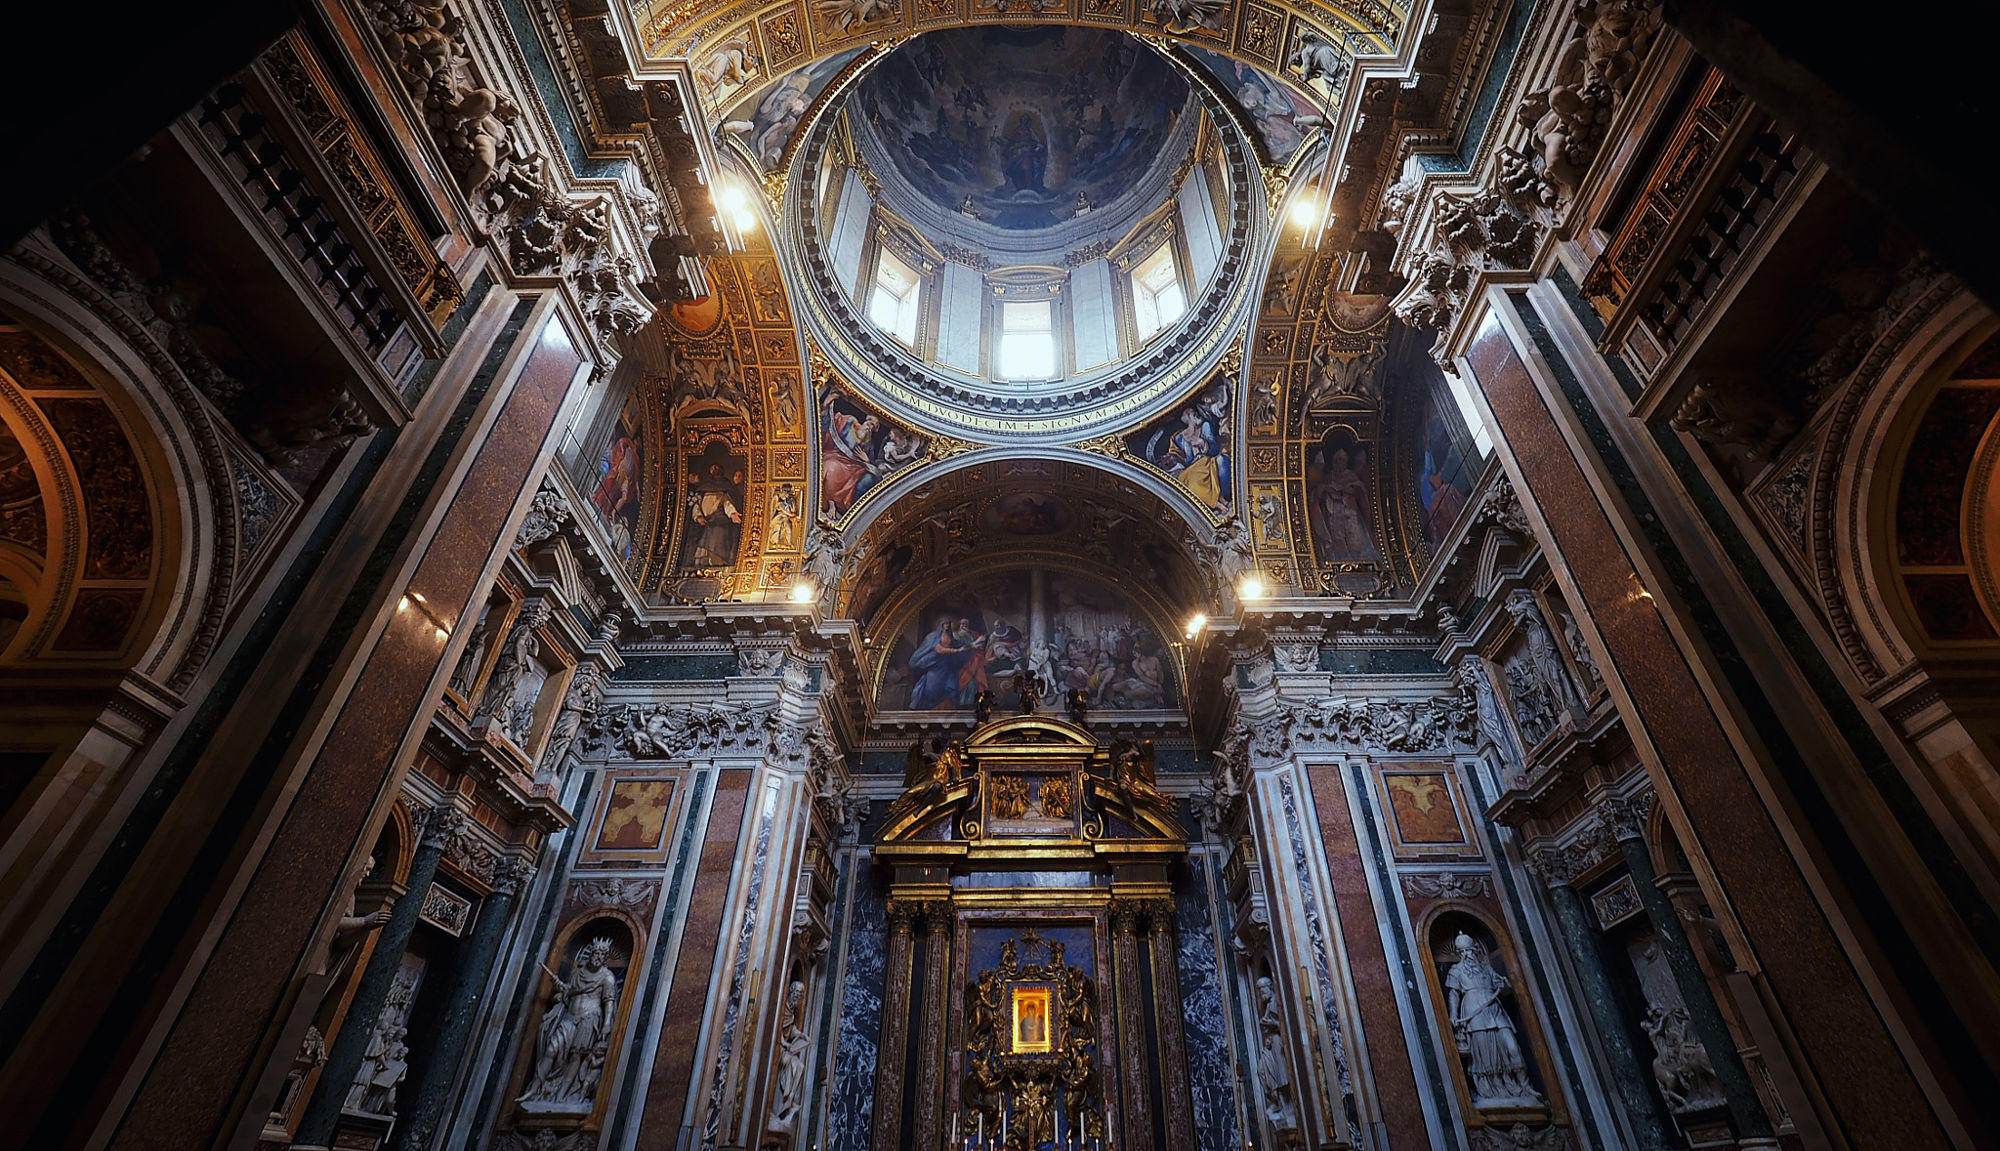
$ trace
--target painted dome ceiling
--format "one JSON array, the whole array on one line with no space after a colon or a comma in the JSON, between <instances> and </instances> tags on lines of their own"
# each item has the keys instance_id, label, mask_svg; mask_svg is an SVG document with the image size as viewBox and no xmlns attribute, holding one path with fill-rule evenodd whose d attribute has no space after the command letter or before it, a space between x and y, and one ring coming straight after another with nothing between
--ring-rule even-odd
<instances>
[{"instance_id":1,"label":"painted dome ceiling","mask_svg":"<svg viewBox=\"0 0 2000 1151\"><path fill-rule=\"evenodd\" d=\"M1148 171L1177 161L1166 145L1191 104L1191 88L1183 76L1151 49L1122 32L1055 26L1050 27L957 29L920 36L871 70L857 86L851 107L904 183L934 206L1011 232L1050 229L1086 211L1108 206L1135 188L1150 186Z\"/></svg>"}]
</instances>

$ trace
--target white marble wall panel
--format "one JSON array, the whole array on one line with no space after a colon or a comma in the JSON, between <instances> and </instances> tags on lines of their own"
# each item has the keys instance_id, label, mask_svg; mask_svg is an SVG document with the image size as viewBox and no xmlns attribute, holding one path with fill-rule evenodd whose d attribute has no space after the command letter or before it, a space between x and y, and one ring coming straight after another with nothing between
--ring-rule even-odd
<instances>
[{"instance_id":1,"label":"white marble wall panel","mask_svg":"<svg viewBox=\"0 0 2000 1151\"><path fill-rule=\"evenodd\" d=\"M983 274L976 269L953 262L946 262L941 279L941 304L937 358L941 364L977 375L980 369L981 325L983 314Z\"/></svg>"},{"instance_id":2,"label":"white marble wall panel","mask_svg":"<svg viewBox=\"0 0 2000 1151\"><path fill-rule=\"evenodd\" d=\"M866 189L857 173L850 169L845 176L831 231L830 255L833 272L844 289L852 294L858 282L861 258L871 206Z\"/></svg>"},{"instance_id":3,"label":"white marble wall panel","mask_svg":"<svg viewBox=\"0 0 2000 1151\"><path fill-rule=\"evenodd\" d=\"M1178 197L1196 291L1207 286L1216 271L1222 250L1222 236L1216 211L1211 199L1208 179L1197 169L1184 183Z\"/></svg>"},{"instance_id":4,"label":"white marble wall panel","mask_svg":"<svg viewBox=\"0 0 2000 1151\"><path fill-rule=\"evenodd\" d=\"M1075 363L1078 370L1087 370L1111 362L1117 355L1116 315L1112 293L1111 270L1107 260L1097 259L1081 265L1073 270L1070 277Z\"/></svg>"}]
</instances>

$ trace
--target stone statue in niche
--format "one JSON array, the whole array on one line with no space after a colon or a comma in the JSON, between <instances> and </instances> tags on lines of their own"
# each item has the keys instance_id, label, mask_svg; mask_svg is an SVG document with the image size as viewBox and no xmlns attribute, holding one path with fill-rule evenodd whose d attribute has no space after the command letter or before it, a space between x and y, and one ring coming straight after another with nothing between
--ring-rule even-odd
<instances>
[{"instance_id":1,"label":"stone statue in niche","mask_svg":"<svg viewBox=\"0 0 2000 1151\"><path fill-rule=\"evenodd\" d=\"M471 636L449 680L449 687L462 698L469 699L480 670L484 662L488 643L490 639L488 627L492 606L490 600L480 611Z\"/></svg>"},{"instance_id":2,"label":"stone statue in niche","mask_svg":"<svg viewBox=\"0 0 2000 1151\"><path fill-rule=\"evenodd\" d=\"M268 1119L268 1126L281 1127L289 1120L291 1112L298 1104L306 1077L326 1062L328 1051L322 1034L316 1026L308 1026L298 1051L281 1086Z\"/></svg>"},{"instance_id":3,"label":"stone statue in niche","mask_svg":"<svg viewBox=\"0 0 2000 1151\"><path fill-rule=\"evenodd\" d=\"M1259 1016L1260 1045L1255 1064L1264 1116L1275 1132L1295 1132L1298 1126L1288 1056L1285 1050L1284 1024L1270 976L1259 976L1255 985Z\"/></svg>"},{"instance_id":4,"label":"stone statue in niche","mask_svg":"<svg viewBox=\"0 0 2000 1151\"><path fill-rule=\"evenodd\" d=\"M1523 637L1528 658L1535 672L1545 685L1553 701L1575 708L1580 704L1574 685L1568 674L1552 636L1532 594L1524 589L1513 591L1506 602L1506 608Z\"/></svg>"},{"instance_id":5,"label":"stone statue in niche","mask_svg":"<svg viewBox=\"0 0 2000 1151\"><path fill-rule=\"evenodd\" d=\"M1511 747L1501 716L1493 685L1481 658L1475 654L1467 654L1461 661L1458 668L1458 680L1460 688L1472 696L1481 740L1491 744L1496 750L1506 753Z\"/></svg>"},{"instance_id":6,"label":"stone statue in niche","mask_svg":"<svg viewBox=\"0 0 2000 1151\"><path fill-rule=\"evenodd\" d=\"M552 990L539 1028L535 1065L528 1087L519 1100L527 1111L584 1112L592 1105L603 1070L619 993L617 974L608 967L612 942L601 936L588 943L578 955L568 982L551 972Z\"/></svg>"},{"instance_id":7,"label":"stone statue in niche","mask_svg":"<svg viewBox=\"0 0 2000 1151\"><path fill-rule=\"evenodd\" d=\"M1602 677L1583 635L1578 621L1574 614L1566 611L1558 611L1559 618L1566 642L1582 683L1585 694L1593 694L1604 685Z\"/></svg>"},{"instance_id":8,"label":"stone statue in niche","mask_svg":"<svg viewBox=\"0 0 2000 1151\"><path fill-rule=\"evenodd\" d=\"M386 900L375 911L359 915L357 905L361 888L376 869L376 860L371 856L356 887L350 891L346 907L337 925L329 947L328 987L338 986L351 969L359 951L368 936L389 922L396 902L392 899Z\"/></svg>"},{"instance_id":9,"label":"stone statue in niche","mask_svg":"<svg viewBox=\"0 0 2000 1151\"><path fill-rule=\"evenodd\" d=\"M535 780L537 785L557 786L560 782L563 762L582 726L594 717L602 706L603 692L602 670L595 663L585 662L578 666L566 693L561 711L553 725Z\"/></svg>"},{"instance_id":10,"label":"stone statue in niche","mask_svg":"<svg viewBox=\"0 0 2000 1151\"><path fill-rule=\"evenodd\" d=\"M792 1133L803 1101L809 1043L804 1024L804 1006L805 984L797 979L789 984L785 1004L785 1021L781 1031L774 1099L769 1124L771 1132Z\"/></svg>"},{"instance_id":11,"label":"stone statue in niche","mask_svg":"<svg viewBox=\"0 0 2000 1151\"><path fill-rule=\"evenodd\" d=\"M492 717L518 748L524 744L533 722L534 703L539 694L540 682L545 676L540 664L540 642L534 633L550 619L550 609L546 604L536 603L522 612L515 624L487 686L481 712ZM531 681L534 691L530 695L525 689Z\"/></svg>"},{"instance_id":12,"label":"stone statue in niche","mask_svg":"<svg viewBox=\"0 0 2000 1151\"><path fill-rule=\"evenodd\" d=\"M1444 979L1451 1030L1471 1084L1473 1105L1479 1109L1541 1106L1545 1102L1530 1082L1514 1023L1501 997L1512 989L1506 978L1491 967L1484 946L1462 931L1452 941L1457 958Z\"/></svg>"}]
</instances>

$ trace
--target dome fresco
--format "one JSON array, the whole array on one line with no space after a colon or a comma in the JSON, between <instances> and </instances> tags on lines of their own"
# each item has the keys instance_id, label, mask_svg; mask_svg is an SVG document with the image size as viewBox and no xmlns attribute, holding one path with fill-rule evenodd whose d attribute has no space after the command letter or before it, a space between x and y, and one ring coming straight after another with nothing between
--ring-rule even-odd
<instances>
[{"instance_id":1,"label":"dome fresco","mask_svg":"<svg viewBox=\"0 0 2000 1151\"><path fill-rule=\"evenodd\" d=\"M1190 85L1165 60L1125 33L1073 27L993 28L947 30L922 36L874 67L857 87L854 106L910 186L945 210L969 214L992 226L1018 231L1045 229L1116 200L1163 159L1163 147L1190 103Z\"/></svg>"}]
</instances>

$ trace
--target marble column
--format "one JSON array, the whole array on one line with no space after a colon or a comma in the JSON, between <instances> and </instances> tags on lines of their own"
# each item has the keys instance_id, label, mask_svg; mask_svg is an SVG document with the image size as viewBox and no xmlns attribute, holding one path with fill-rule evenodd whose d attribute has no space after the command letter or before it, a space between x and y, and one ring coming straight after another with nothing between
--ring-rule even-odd
<instances>
[{"instance_id":1,"label":"marble column","mask_svg":"<svg viewBox=\"0 0 2000 1151\"><path fill-rule=\"evenodd\" d=\"M525 859L513 859L496 868L492 892L479 909L477 921L449 990L433 1041L415 1086L401 1109L404 1117L395 1130L394 1146L399 1151L425 1151L432 1145L440 1123L445 1120L451 1089L514 908L520 887L533 875L534 863Z\"/></svg>"},{"instance_id":2,"label":"marble column","mask_svg":"<svg viewBox=\"0 0 2000 1151\"><path fill-rule=\"evenodd\" d=\"M1626 1114L1640 1151L1653 1151L1673 1147L1654 1095L1651 1078L1633 1044L1629 1027L1619 1010L1616 994L1600 948L1600 943L1580 894L1570 885L1571 875L1546 875L1547 893L1572 962L1579 986L1601 1040Z\"/></svg>"},{"instance_id":3,"label":"marble column","mask_svg":"<svg viewBox=\"0 0 2000 1151\"><path fill-rule=\"evenodd\" d=\"M330 1146L344 1101L358 1073L376 1022L385 1004L444 849L452 839L463 832L466 821L463 812L443 804L421 818L421 832L406 883L407 891L395 904L390 920L382 929L325 1064L314 1095L294 1139L295 1146Z\"/></svg>"},{"instance_id":4,"label":"marble column","mask_svg":"<svg viewBox=\"0 0 2000 1151\"><path fill-rule=\"evenodd\" d=\"M1121 1151L1152 1151L1155 1145L1147 1067L1148 1055L1145 1034L1145 1016L1138 950L1138 927L1144 908L1133 900L1115 900L1111 906L1113 959L1118 1025L1119 1062L1123 1089L1123 1135Z\"/></svg>"},{"instance_id":5,"label":"marble column","mask_svg":"<svg viewBox=\"0 0 2000 1151\"><path fill-rule=\"evenodd\" d=\"M1159 1048L1157 1053L1164 1101L1167 1151L1194 1151L1193 1113L1182 1024L1182 1000L1177 973L1175 930L1175 906L1171 898L1150 901L1146 942L1153 975L1153 1004Z\"/></svg>"},{"instance_id":6,"label":"marble column","mask_svg":"<svg viewBox=\"0 0 2000 1151\"><path fill-rule=\"evenodd\" d=\"M1708 1053L1715 1074L1728 1101L1729 1111L1739 1137L1770 1136L1772 1128L1741 1060L1740 1053L1715 1002L1714 993L1704 975L1673 904L1656 884L1650 852L1643 838L1643 821L1636 803L1613 804L1608 819L1647 914L1657 932L1697 1038Z\"/></svg>"},{"instance_id":7,"label":"marble column","mask_svg":"<svg viewBox=\"0 0 2000 1151\"><path fill-rule=\"evenodd\" d=\"M950 981L951 945L955 914L948 900L932 904L926 916L925 968L916 1077L909 1089L918 1092L914 1116L914 1147L920 1150L938 1146L944 1135L941 1112Z\"/></svg>"},{"instance_id":8,"label":"marble column","mask_svg":"<svg viewBox=\"0 0 2000 1151\"><path fill-rule=\"evenodd\" d=\"M914 952L913 933L915 921L922 915L922 905L903 900L892 901L889 911L889 943L885 969L882 1027L874 1100L873 1151L900 1151L906 1058L908 1047Z\"/></svg>"}]
</instances>

